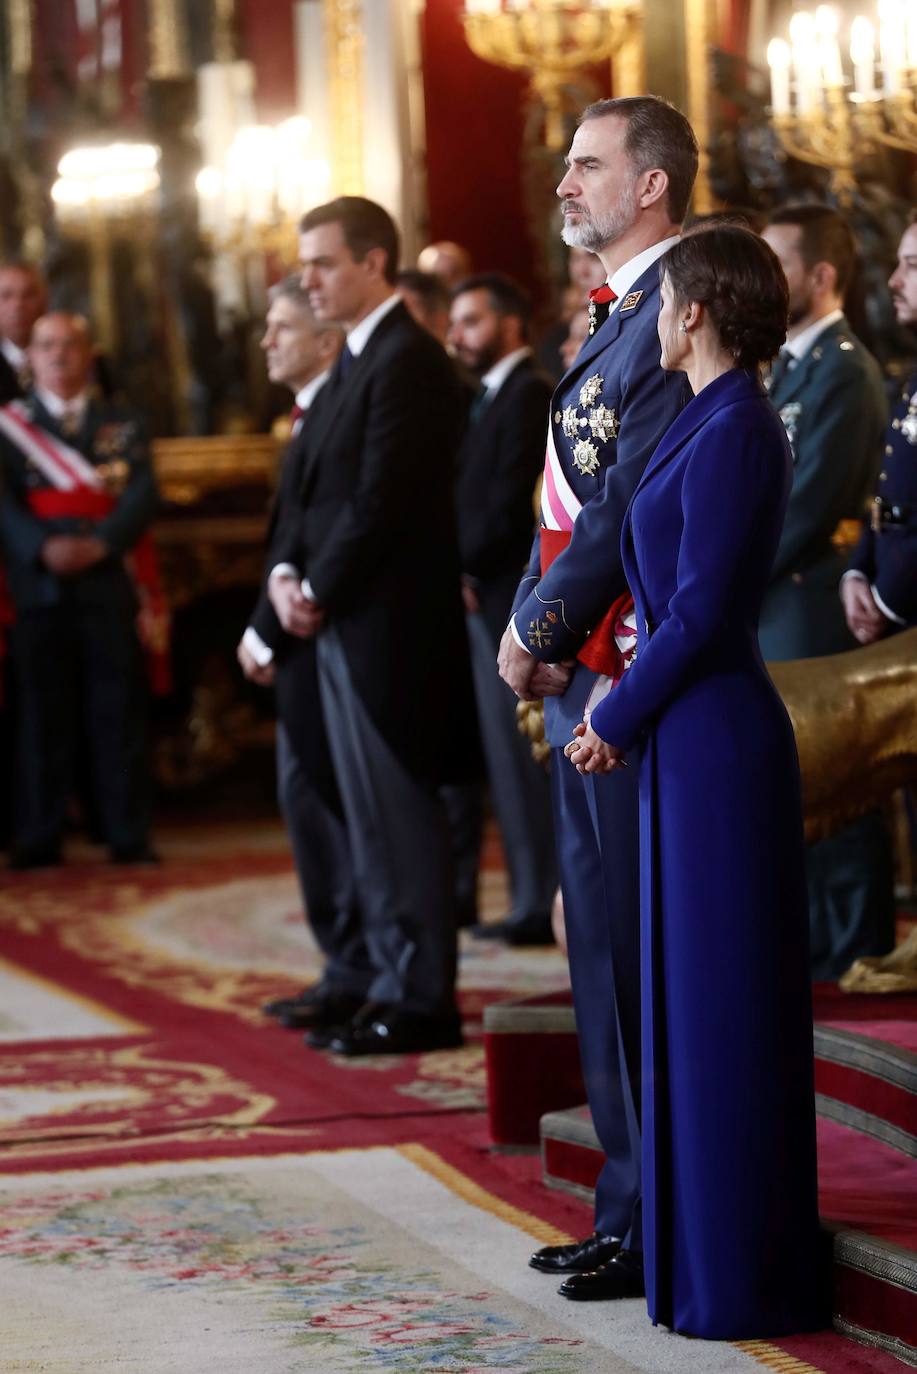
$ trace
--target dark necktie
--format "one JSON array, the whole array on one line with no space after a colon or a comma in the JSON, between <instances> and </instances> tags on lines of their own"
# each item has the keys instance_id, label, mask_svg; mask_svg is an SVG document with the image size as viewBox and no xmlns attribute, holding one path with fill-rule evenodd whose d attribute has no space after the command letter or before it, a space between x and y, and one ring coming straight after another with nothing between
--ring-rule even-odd
<instances>
[{"instance_id":1,"label":"dark necktie","mask_svg":"<svg viewBox=\"0 0 917 1374\"><path fill-rule=\"evenodd\" d=\"M345 380L352 367L355 360L354 356L350 350L349 346L345 343L340 353L336 362L332 379L336 384Z\"/></svg>"},{"instance_id":2,"label":"dark necktie","mask_svg":"<svg viewBox=\"0 0 917 1374\"><path fill-rule=\"evenodd\" d=\"M469 425L473 425L479 421L487 407L490 397L490 390L486 385L482 383L475 395L472 401L469 412Z\"/></svg>"},{"instance_id":3,"label":"dark necktie","mask_svg":"<svg viewBox=\"0 0 917 1374\"><path fill-rule=\"evenodd\" d=\"M767 386L769 393L774 392L784 378L793 359L792 351L782 346L772 367Z\"/></svg>"}]
</instances>

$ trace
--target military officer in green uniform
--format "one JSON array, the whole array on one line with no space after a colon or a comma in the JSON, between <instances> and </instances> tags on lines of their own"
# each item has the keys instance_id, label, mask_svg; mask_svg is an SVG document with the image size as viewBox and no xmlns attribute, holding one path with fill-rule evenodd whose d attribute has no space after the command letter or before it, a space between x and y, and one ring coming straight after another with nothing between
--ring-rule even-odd
<instances>
[{"instance_id":1,"label":"military officer in green uniform","mask_svg":"<svg viewBox=\"0 0 917 1374\"><path fill-rule=\"evenodd\" d=\"M844 299L855 268L856 252L852 233L842 215L825 205L808 204L776 210L762 233L783 264L790 288L788 337L772 372L769 396L783 418L794 454L794 480L772 579L762 610L759 639L765 659L773 661L823 656L856 648L837 591L847 560L832 538L841 522L861 518L875 480L887 411L879 365L852 332L843 312ZM893 876L890 834L880 813L870 813L831 838L808 847L807 861L813 978L831 980L841 975L856 957L885 952L891 945L894 917Z\"/></svg>"},{"instance_id":2,"label":"military officer in green uniform","mask_svg":"<svg viewBox=\"0 0 917 1374\"><path fill-rule=\"evenodd\" d=\"M917 625L917 371L904 384L886 433L881 465L870 520L855 549L840 588L849 629L862 644L869 644L886 634ZM917 327L917 222L906 228L899 247L897 266L889 282L899 323Z\"/></svg>"}]
</instances>

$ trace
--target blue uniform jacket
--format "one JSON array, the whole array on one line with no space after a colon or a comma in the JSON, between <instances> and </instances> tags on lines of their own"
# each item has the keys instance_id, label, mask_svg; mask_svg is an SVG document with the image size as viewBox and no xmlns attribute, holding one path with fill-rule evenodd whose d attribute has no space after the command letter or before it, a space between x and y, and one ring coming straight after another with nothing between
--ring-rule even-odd
<instances>
[{"instance_id":1,"label":"blue uniform jacket","mask_svg":"<svg viewBox=\"0 0 917 1374\"><path fill-rule=\"evenodd\" d=\"M536 533L528 570L519 587L512 611L521 640L540 661L553 662L573 657L615 599L627 589L620 553L620 536L627 505L656 445L691 395L685 376L661 369L657 322L659 307L659 265L655 262L638 280L583 348L553 394L550 420L558 455L569 483L583 507L575 523L571 544L540 577L540 538ZM546 736L551 744L563 745L580 719L596 675L579 664L566 694L545 701Z\"/></svg>"},{"instance_id":2,"label":"blue uniform jacket","mask_svg":"<svg viewBox=\"0 0 917 1374\"><path fill-rule=\"evenodd\" d=\"M852 556L850 568L862 573L875 588L883 604L909 626L917 625L917 371L904 385L886 434L876 494L881 508L888 508L894 520L879 524L877 529L866 528Z\"/></svg>"}]
</instances>

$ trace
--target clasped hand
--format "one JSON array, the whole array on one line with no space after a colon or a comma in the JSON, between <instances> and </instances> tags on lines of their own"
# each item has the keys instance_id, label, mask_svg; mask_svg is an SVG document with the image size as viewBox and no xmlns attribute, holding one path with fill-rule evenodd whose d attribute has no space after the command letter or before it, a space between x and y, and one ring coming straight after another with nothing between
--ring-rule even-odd
<instances>
[{"instance_id":1,"label":"clasped hand","mask_svg":"<svg viewBox=\"0 0 917 1374\"><path fill-rule=\"evenodd\" d=\"M603 741L585 721L574 727L574 739L564 747L564 754L581 774L592 773L610 773L616 768L627 767L622 750Z\"/></svg>"},{"instance_id":2,"label":"clasped hand","mask_svg":"<svg viewBox=\"0 0 917 1374\"><path fill-rule=\"evenodd\" d=\"M517 643L511 627L507 627L502 637L497 660L499 675L522 701L532 701L547 697L562 695L566 690L573 672L574 661L567 661L551 664L541 662Z\"/></svg>"},{"instance_id":3,"label":"clasped hand","mask_svg":"<svg viewBox=\"0 0 917 1374\"><path fill-rule=\"evenodd\" d=\"M92 535L70 535L61 534L48 536L41 548L41 559L47 569L58 576L71 576L82 572L105 558L108 552L108 547L103 541Z\"/></svg>"},{"instance_id":4,"label":"clasped hand","mask_svg":"<svg viewBox=\"0 0 917 1374\"><path fill-rule=\"evenodd\" d=\"M306 639L316 635L323 623L324 611L315 601L309 599L303 594L299 580L295 576L277 575L270 578L268 584L268 595L283 629L293 636Z\"/></svg>"}]
</instances>

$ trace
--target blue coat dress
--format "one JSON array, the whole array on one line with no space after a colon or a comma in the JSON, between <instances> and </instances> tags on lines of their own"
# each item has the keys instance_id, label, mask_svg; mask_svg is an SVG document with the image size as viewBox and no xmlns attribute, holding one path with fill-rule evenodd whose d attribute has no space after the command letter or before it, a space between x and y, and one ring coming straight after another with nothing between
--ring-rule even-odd
<instances>
[{"instance_id":1,"label":"blue coat dress","mask_svg":"<svg viewBox=\"0 0 917 1374\"><path fill-rule=\"evenodd\" d=\"M640 801L643 1016L644 1229L648 1304L652 1319L694 1336L721 1339L773 1337L821 1325L811 1016L800 785L792 725L760 658L756 624L781 531L792 475L792 459L781 422L752 375L733 370L708 385L682 412L656 450L630 504L622 536L622 553L642 632L634 666L591 716L598 735L623 749L641 745Z\"/></svg>"}]
</instances>

